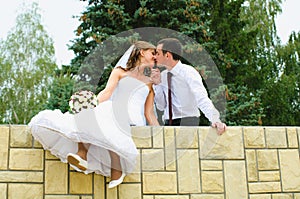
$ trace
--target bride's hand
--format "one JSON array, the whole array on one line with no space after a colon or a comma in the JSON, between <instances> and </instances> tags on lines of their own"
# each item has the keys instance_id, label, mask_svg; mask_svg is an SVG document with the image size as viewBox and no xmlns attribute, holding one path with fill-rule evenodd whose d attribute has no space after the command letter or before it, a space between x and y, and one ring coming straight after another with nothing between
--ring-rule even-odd
<instances>
[{"instance_id":1,"label":"bride's hand","mask_svg":"<svg viewBox=\"0 0 300 199\"><path fill-rule=\"evenodd\" d=\"M161 83L161 76L160 71L157 67L156 69L152 69L151 71L150 80L153 84L157 85Z\"/></svg>"}]
</instances>

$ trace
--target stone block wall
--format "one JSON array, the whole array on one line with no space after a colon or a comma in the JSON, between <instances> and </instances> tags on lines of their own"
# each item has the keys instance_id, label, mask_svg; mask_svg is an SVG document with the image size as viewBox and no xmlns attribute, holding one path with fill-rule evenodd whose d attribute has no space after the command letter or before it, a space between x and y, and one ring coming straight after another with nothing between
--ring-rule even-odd
<instances>
[{"instance_id":1,"label":"stone block wall","mask_svg":"<svg viewBox=\"0 0 300 199\"><path fill-rule=\"evenodd\" d=\"M60 161L42 148L40 144L33 139L27 126L23 125L0 125L0 199L300 199L300 162L299 158L300 140L300 127L229 127L226 133L221 136L217 136L215 131L208 127L132 127L133 138L140 153L135 172L127 176L122 184L116 188L108 189L107 185L110 179L96 174L86 175L72 170L67 164Z\"/></svg>"}]
</instances>

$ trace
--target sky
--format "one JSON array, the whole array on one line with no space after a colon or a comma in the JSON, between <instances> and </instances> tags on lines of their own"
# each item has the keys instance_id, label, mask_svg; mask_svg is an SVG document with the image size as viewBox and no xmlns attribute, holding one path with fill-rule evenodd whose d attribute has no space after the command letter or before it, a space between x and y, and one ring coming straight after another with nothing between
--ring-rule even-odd
<instances>
[{"instance_id":1,"label":"sky","mask_svg":"<svg viewBox=\"0 0 300 199\"><path fill-rule=\"evenodd\" d=\"M69 50L67 45L71 45L70 40L77 38L74 32L80 24L77 18L73 18L72 16L80 16L85 9L86 4L88 3L77 0L26 0L26 4L30 4L33 2L37 2L39 6L42 20L42 24L45 28L49 36L53 39L54 43L56 62L59 66L63 64L70 64L71 59L74 57L73 51ZM5 2L5 6L0 6L0 38L5 40L8 33L16 24L15 20L20 11L18 11L24 1L25 0L10 0Z\"/></svg>"},{"instance_id":2,"label":"sky","mask_svg":"<svg viewBox=\"0 0 300 199\"><path fill-rule=\"evenodd\" d=\"M87 3L77 0L25 0L30 3L34 1L38 3L41 10L42 23L51 38L53 39L54 43L56 62L59 66L63 64L68 65L74 56L73 52L69 50L67 45L71 45L70 41L76 38L74 31L80 23L77 19L71 17L75 15L78 16L84 10ZM276 23L278 34L283 44L287 43L290 33L293 31L300 32L300 14L299 10L300 6L300 0L283 0L282 13L276 18ZM5 39L8 33L15 25L15 20L18 13L18 9L22 4L23 0L10 0L5 2L5 6L0 6L0 39Z\"/></svg>"}]
</instances>

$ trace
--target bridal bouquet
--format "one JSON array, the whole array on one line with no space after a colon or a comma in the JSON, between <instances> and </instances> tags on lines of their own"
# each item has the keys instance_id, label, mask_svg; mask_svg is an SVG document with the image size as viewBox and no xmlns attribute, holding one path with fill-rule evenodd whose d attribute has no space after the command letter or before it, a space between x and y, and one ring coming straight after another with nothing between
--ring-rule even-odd
<instances>
[{"instance_id":1,"label":"bridal bouquet","mask_svg":"<svg viewBox=\"0 0 300 199\"><path fill-rule=\"evenodd\" d=\"M82 90L82 91L75 92L71 97L69 103L70 111L75 114L75 113L79 113L80 111L84 109L88 109L93 108L97 106L97 98L95 94L91 91L86 90Z\"/></svg>"}]
</instances>

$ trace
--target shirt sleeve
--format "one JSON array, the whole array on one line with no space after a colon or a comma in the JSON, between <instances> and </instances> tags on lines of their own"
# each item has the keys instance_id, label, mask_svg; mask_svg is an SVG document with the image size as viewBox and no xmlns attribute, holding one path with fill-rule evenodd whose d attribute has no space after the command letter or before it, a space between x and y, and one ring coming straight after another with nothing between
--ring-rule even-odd
<instances>
[{"instance_id":1,"label":"shirt sleeve","mask_svg":"<svg viewBox=\"0 0 300 199\"><path fill-rule=\"evenodd\" d=\"M167 103L166 100L165 94L164 93L162 84L158 84L160 85L153 85L153 87L155 95L155 104L158 109L158 110L163 111L164 111L165 108Z\"/></svg>"},{"instance_id":2,"label":"shirt sleeve","mask_svg":"<svg viewBox=\"0 0 300 199\"><path fill-rule=\"evenodd\" d=\"M220 122L220 115L218 110L216 109L208 95L207 91L203 84L201 75L193 68L192 68L187 72L188 76L187 80L191 90L196 99L197 105L199 109L203 112L205 116L211 123Z\"/></svg>"}]
</instances>

